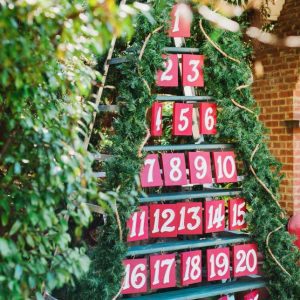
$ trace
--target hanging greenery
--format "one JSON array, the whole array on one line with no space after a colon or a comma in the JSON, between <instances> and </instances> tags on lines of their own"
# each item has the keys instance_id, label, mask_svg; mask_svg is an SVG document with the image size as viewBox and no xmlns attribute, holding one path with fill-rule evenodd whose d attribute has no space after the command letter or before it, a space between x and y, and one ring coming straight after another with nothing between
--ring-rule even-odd
<instances>
[{"instance_id":1,"label":"hanging greenery","mask_svg":"<svg viewBox=\"0 0 300 300\"><path fill-rule=\"evenodd\" d=\"M72 280L88 270L90 260L81 246L74 246L73 242L79 238L83 227L87 226L90 220L90 213L85 203L97 199L97 187L92 172L92 157L83 147L80 137L85 133L85 123L89 123L91 106L84 98L90 95L93 84L101 75L93 68L96 64L96 56L104 51L113 31L118 35L121 24L128 25L127 18L117 18L118 11L114 1L88 1L2 0L0 4L0 111L0 259L0 299L10 300L25 299L43 299L43 294Z\"/></svg>"},{"instance_id":2,"label":"hanging greenery","mask_svg":"<svg viewBox=\"0 0 300 300\"><path fill-rule=\"evenodd\" d=\"M215 27L205 20L200 21L200 17L195 17L193 28L193 38L189 39L188 46L198 47L205 56L205 78L206 86L202 94L213 96L217 101L219 108L217 137L209 142L234 143L238 159L245 163L244 172L246 178L242 185L243 195L247 200L250 210L248 217L250 233L264 256L264 270L272 299L285 300L300 299L300 274L296 264L300 257L299 252L293 245L292 238L285 230L287 219L277 201L279 200L278 189L280 182L280 166L268 150L267 143L266 130L258 119L259 111L251 94L251 48L244 40L241 32L229 32ZM127 253L126 240L125 220L136 207L136 197L140 192L136 180L142 161L141 149L148 137L146 118L147 111L155 99L151 92L155 90L155 71L162 66L163 47L171 44L166 34L170 9L174 1L150 1L156 23L152 24L143 16L139 16L136 23L136 33L133 41L125 52L120 51L120 55L125 56L128 62L119 66L112 82L117 89L116 103L120 105L120 114L113 124L114 132L106 149L114 157L105 164L106 178L104 185L107 190L116 189L122 195L121 199L107 199L108 203L114 203L114 209L107 217L106 224L101 230L97 245L90 250L90 257L93 261L89 273L76 284L76 289L70 294L68 299L97 299L100 293L103 299L111 299L119 295L123 276L122 261ZM131 193L130 201L126 200L127 193ZM197 15L196 6L193 15ZM164 137L167 143L168 137Z\"/></svg>"}]
</instances>

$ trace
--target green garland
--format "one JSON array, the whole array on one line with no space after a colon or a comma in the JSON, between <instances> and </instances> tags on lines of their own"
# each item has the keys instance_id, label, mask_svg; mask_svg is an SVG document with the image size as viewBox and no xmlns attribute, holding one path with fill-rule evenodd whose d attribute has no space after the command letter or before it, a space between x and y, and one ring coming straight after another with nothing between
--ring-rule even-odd
<instances>
[{"instance_id":1,"label":"green garland","mask_svg":"<svg viewBox=\"0 0 300 300\"><path fill-rule=\"evenodd\" d=\"M205 77L206 85L204 93L218 99L217 103L220 110L218 116L218 134L216 138L211 138L210 142L236 143L237 158L245 163L244 173L247 177L242 186L243 196L247 199L250 209L248 216L249 228L253 238L257 242L259 249L264 255L264 271L267 278L271 299L290 300L300 298L300 290L299 286L300 274L296 264L299 259L299 251L293 246L291 237L285 230L287 219L282 217L282 212L273 198L278 198L278 189L280 181L279 164L271 155L266 144L266 129L257 119L258 111L249 86L237 91L238 86L248 84L251 78L250 61L251 48L243 40L242 34L228 32L215 28L204 20L204 29L210 37L210 41L200 32L198 21L196 17L193 26L193 36L188 42L190 46L199 47L206 58L205 65ZM110 153L114 155L114 159L107 162L105 166L107 176L106 189L117 189L123 197L118 202L118 212L120 216L123 236L126 237L125 223L126 217L135 209L137 193L132 194L129 203L125 196L133 190L138 190L135 180L143 160L137 155L146 135L146 112L155 99L149 93L149 87L154 90L156 70L162 66L162 49L170 43L164 30L158 32L152 35L140 62L138 58L147 36L162 24L168 24L169 12L174 1L154 1L153 10L157 23L152 25L144 16L140 16L137 21L135 39L126 52L126 58L131 62L121 65L118 69L119 75L114 82L118 89L118 103L121 108L119 117L114 122L115 135L111 139ZM92 265L90 271L77 286L73 299L97 299L99 294L104 299L111 299L119 293L123 274L122 262L127 252L126 242L121 241L115 211L109 215L96 247L91 250ZM231 57L241 62L239 64L225 56L212 45L211 41L216 44ZM252 167L257 177L250 171ZM115 203L115 198L107 201ZM269 236L269 246L266 240ZM259 180L265 184L264 188ZM283 272L281 265L287 273ZM278 260L279 264L274 259Z\"/></svg>"},{"instance_id":2,"label":"green garland","mask_svg":"<svg viewBox=\"0 0 300 300\"><path fill-rule=\"evenodd\" d=\"M199 47L206 58L205 65L205 94L215 97L219 108L218 121L218 135L216 139L223 142L233 142L239 160L243 161L245 165L244 172L247 176L242 186L243 194L251 208L248 216L249 230L253 238L257 242L259 249L264 255L263 271L268 279L268 287L271 295L271 299L288 300L300 298L300 272L296 262L300 259L299 252L292 242L292 238L286 230L287 218L282 216L283 212L275 201L279 198L278 191L281 177L279 164L270 153L267 146L266 129L257 118L259 111L251 94L250 83L252 78L249 59L252 50L243 40L242 33L234 33L214 28L210 23L204 21L206 31L212 40L210 42L199 30L198 19L195 23L196 32L193 45ZM229 56L236 59L241 63L235 62L225 56L213 46L212 42L218 45ZM233 103L232 99L240 105L246 107L246 110ZM236 89L243 85L249 85L242 89ZM250 171L252 166L256 176ZM265 188L259 181L263 181ZM266 242L269 236L269 244Z\"/></svg>"}]
</instances>

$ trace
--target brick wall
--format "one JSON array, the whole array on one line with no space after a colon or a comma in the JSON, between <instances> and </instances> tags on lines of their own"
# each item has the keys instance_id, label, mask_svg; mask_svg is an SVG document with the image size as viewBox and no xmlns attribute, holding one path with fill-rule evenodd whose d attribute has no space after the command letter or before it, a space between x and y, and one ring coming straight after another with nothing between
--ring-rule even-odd
<instances>
[{"instance_id":1,"label":"brick wall","mask_svg":"<svg viewBox=\"0 0 300 300\"><path fill-rule=\"evenodd\" d=\"M272 153L283 165L283 171L285 178L282 182L281 189L281 205L291 214L300 211L300 128L288 128L285 120L300 120L300 48L277 48L273 46L262 45L254 43L255 53L255 60L261 61L264 67L264 76L254 81L253 92L258 104L261 108L261 114L260 118L265 124L270 131L270 149ZM288 35L300 35L300 0L286 0L277 24L274 33L280 37L284 37Z\"/></svg>"}]
</instances>

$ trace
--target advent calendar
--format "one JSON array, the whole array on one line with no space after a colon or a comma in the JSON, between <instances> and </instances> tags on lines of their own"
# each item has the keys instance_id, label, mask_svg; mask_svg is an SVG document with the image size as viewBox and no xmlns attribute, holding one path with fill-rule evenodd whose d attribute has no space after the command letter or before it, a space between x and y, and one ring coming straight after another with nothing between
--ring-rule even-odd
<instances>
[{"instance_id":1,"label":"advent calendar","mask_svg":"<svg viewBox=\"0 0 300 300\"><path fill-rule=\"evenodd\" d=\"M138 295L137 299L201 299L215 295L221 299L235 299L234 292L244 292L243 299L259 300L259 289L264 285L259 279L259 257L257 245L251 241L250 236L243 231L246 227L247 203L240 194L239 182L241 178L238 169L238 164L234 146L229 144L212 144L204 142L207 135L216 135L218 126L218 106L212 97L197 96L204 86L205 57L194 49L178 47L178 42L190 37L192 14L190 7L185 4L178 4L173 7L171 14L171 25L168 35L175 43L171 53L163 53L164 64L163 69L156 72L156 84L161 94L157 94L156 99L151 108L151 116L148 121L152 139L157 142L144 146L145 157L140 173L141 186L147 196L140 198L140 205L127 221L128 234L127 239L129 248L128 257L124 262L125 274L122 295ZM181 137L181 144L169 145L159 145L160 138L164 133L165 129L163 125L165 102L172 103L172 136ZM181 88L183 95L163 96L165 87L169 90ZM182 142L196 136L194 131L197 126L201 139L196 139L194 144Z\"/></svg>"}]
</instances>

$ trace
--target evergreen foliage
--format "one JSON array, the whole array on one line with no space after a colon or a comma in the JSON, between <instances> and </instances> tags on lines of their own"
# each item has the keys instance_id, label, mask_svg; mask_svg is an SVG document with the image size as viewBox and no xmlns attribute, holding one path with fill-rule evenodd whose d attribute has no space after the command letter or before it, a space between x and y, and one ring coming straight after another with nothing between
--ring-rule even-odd
<instances>
[{"instance_id":1,"label":"evergreen foliage","mask_svg":"<svg viewBox=\"0 0 300 300\"><path fill-rule=\"evenodd\" d=\"M232 33L213 27L210 23L203 21L206 31L212 40L216 43L230 56L238 59L240 64L230 60L213 47L200 32L196 9L194 15L193 36L188 42L188 46L199 47L206 58L205 65L205 77L206 87L202 94L211 95L216 99L219 107L218 122L218 135L209 142L235 143L238 159L245 163L244 172L246 178L242 185L243 195L247 200L250 210L248 217L249 229L255 242L257 242L260 250L264 255L264 270L272 299L299 300L299 269L295 266L299 258L299 251L292 245L292 239L285 230L287 219L282 217L282 211L268 193L249 170L251 164L259 177L277 198L280 179L280 167L277 161L271 156L267 146L266 129L257 119L259 111L251 94L250 87L238 90L239 86L251 83L251 48L243 39L242 33ZM107 201L111 203L117 203L118 211L122 221L123 235L124 240L120 241L115 214L111 213L108 217L106 225L102 229L97 246L91 249L90 253L93 263L88 274L79 282L69 299L97 299L100 294L102 299L112 299L120 290L123 275L122 262L127 252L125 222L126 218L133 210L137 204L135 200L137 194L133 193L129 202L124 198L132 189L140 192L135 180L143 160L138 155L138 151L146 135L146 114L154 99L149 93L148 88L155 92L155 71L162 66L161 56L163 47L170 45L170 41L166 36L170 8L174 1L150 1L153 7L152 13L158 23L152 24L142 15L137 20L135 37L126 52L120 52L131 62L118 66L119 75L114 82L118 93L117 103L121 106L120 116L114 122L115 135L110 138L110 153L114 155L114 159L107 162L105 168L107 176L106 189L117 189L123 197ZM163 24L164 29L153 35L147 45L143 58L139 62L138 57L147 35ZM291 275L285 274L270 255L268 247ZM231 100L232 99L256 112L252 113L236 106ZM267 236L282 224L280 231L273 233L268 246L266 242ZM258 144L259 148L252 161L253 152ZM164 142L168 143L171 137L164 137Z\"/></svg>"}]
</instances>

